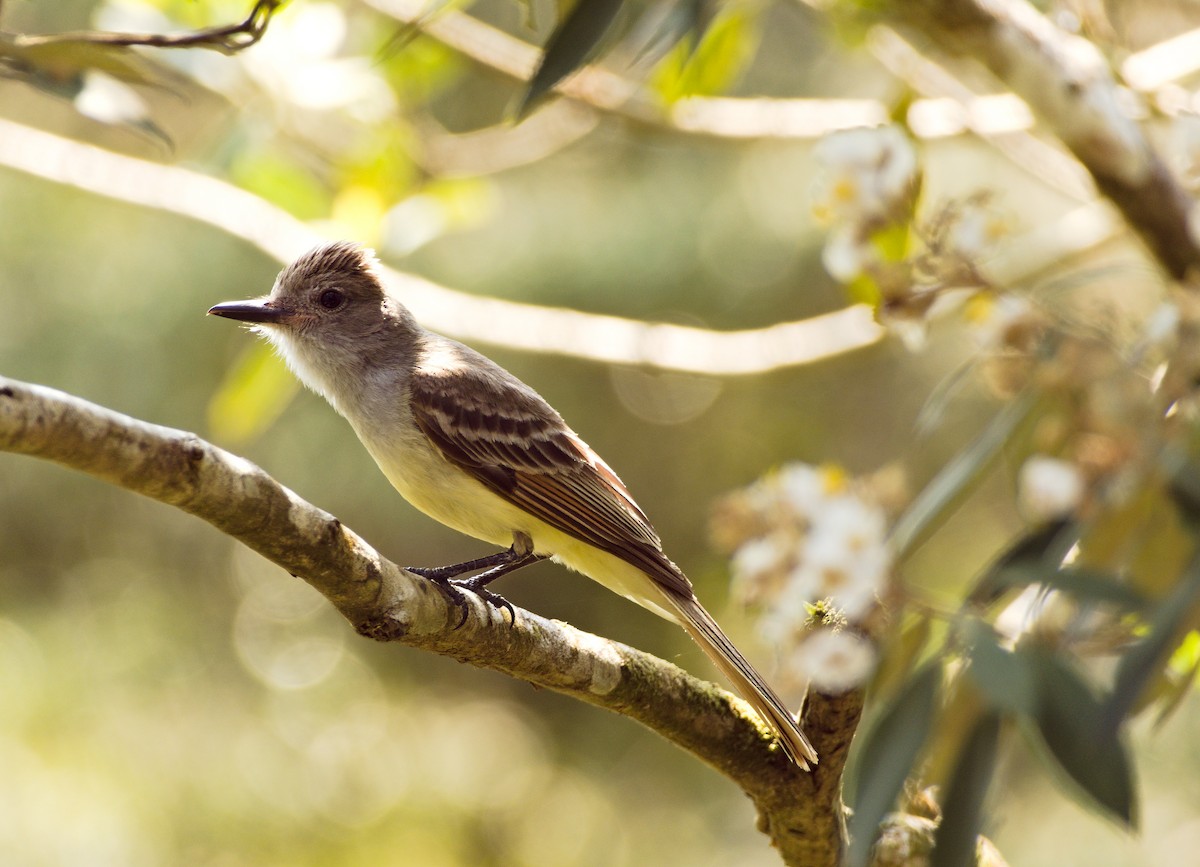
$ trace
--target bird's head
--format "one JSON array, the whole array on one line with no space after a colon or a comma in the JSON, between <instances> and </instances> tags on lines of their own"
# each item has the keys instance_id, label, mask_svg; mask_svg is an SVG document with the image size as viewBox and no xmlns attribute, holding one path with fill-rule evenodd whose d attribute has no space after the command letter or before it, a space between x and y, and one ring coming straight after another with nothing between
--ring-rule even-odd
<instances>
[{"instance_id":1,"label":"bird's head","mask_svg":"<svg viewBox=\"0 0 1200 867\"><path fill-rule=\"evenodd\" d=\"M274 345L303 382L332 400L338 384L360 378L373 366L393 362L409 348L415 327L410 313L385 291L373 251L350 242L339 242L316 248L300 257L279 274L270 294L253 300L216 304L208 313L250 324Z\"/></svg>"}]
</instances>

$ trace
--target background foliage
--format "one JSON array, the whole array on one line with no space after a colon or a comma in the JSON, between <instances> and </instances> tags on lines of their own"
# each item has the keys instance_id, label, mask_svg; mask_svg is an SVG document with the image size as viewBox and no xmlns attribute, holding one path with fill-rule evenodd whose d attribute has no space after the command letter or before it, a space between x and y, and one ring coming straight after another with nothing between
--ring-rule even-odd
<instances>
[{"instance_id":1,"label":"background foliage","mask_svg":"<svg viewBox=\"0 0 1200 867\"><path fill-rule=\"evenodd\" d=\"M421 864L775 864L740 792L627 721L440 659L362 642L307 588L188 517L53 467L6 456L0 470L0 862L15 864L366 864L406 859ZM83 44L19 45L9 36L83 30L173 32L239 21L248 11L244 2L6 2L0 10L0 116L154 161L182 164L255 193L329 234L373 243L388 263L470 293L636 318L732 329L764 326L845 307L847 292L821 266L827 230L813 219L813 138L689 134L634 108L573 119L564 105L397 22L382 3L292 2L277 12L259 43L234 56L194 49L138 53ZM201 315L213 302L265 293L279 266L246 241L190 221L0 168L0 369L156 422L197 431L253 460L404 564L438 564L485 552L414 513L388 487L346 426L245 337ZM707 540L712 502L787 460L842 464L853 476L899 461L915 491L990 424L1002 405L986 379L958 374L980 351L968 326L957 316L935 322L917 354L895 337L819 363L745 377L700 377L513 351L502 332L484 350L540 390L627 481L677 559L739 642L753 648L755 631L726 599L729 563ZM607 37L605 63L644 85L637 98L660 108L689 95L874 98L900 119L917 94L872 52L867 26L847 9L748 3L624 7ZM1160 864L1198 845L1199 705L1181 689L1177 714L1158 727L1152 713L1131 726L1143 834L1133 838L1063 796L1042 751L1062 727L1002 740L986 828L1011 864ZM1025 455L1016 447L905 565L905 576L936 609L954 607L1025 524L1014 503L1014 477ZM1015 234L1054 222L1078 201L977 137L927 136L919 145L922 202L937 203L986 189ZM1072 317L1107 334L1150 315L1165 289L1138 246L1122 236L1029 279L1039 294L1071 298ZM520 605L708 671L682 634L579 577L543 563L507 580L505 593ZM1113 4L1109 18L1064 2L1046 10L1121 54L1197 25L1190 4ZM469 14L539 46L576 13L534 1L475 3ZM1046 681L1022 686L1025 668L979 679L979 689L1005 684L991 703L1019 710L1031 691L1069 692L1078 682L1052 656L1027 667ZM986 630L963 633L976 670L1014 664ZM989 714L935 740L987 745L999 725ZM972 801L945 745L927 775ZM541 103L552 121L508 125L524 102ZM614 8L585 2L585 32L598 33ZM690 10L705 39L691 37L665 13ZM594 53L562 26L569 62ZM1175 657L1182 674L1200 646L1192 634ZM896 678L877 697L906 697Z\"/></svg>"}]
</instances>

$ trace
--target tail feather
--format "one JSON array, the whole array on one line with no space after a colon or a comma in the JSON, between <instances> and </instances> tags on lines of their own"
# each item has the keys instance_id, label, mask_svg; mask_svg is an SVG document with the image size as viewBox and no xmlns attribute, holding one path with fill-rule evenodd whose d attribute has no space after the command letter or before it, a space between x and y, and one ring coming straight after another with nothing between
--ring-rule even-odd
<instances>
[{"instance_id":1,"label":"tail feather","mask_svg":"<svg viewBox=\"0 0 1200 867\"><path fill-rule=\"evenodd\" d=\"M779 737L781 747L792 761L806 770L818 761L817 753L800 728L796 719L780 698L766 683L763 678L728 638L695 597L688 598L664 591L665 597L680 615L680 623L692 638Z\"/></svg>"}]
</instances>

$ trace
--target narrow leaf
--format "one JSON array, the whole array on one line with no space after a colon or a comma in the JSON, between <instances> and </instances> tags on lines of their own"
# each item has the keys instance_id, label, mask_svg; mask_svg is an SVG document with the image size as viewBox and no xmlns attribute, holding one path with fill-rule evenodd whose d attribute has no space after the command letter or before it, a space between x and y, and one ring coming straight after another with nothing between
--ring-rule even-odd
<instances>
[{"instance_id":1,"label":"narrow leaf","mask_svg":"<svg viewBox=\"0 0 1200 867\"><path fill-rule=\"evenodd\" d=\"M1031 584L1039 584L1068 594L1081 601L1108 604L1135 611L1144 610L1149 602L1142 593L1112 573L1085 567L1057 567L1048 563L1025 562L991 573L987 581L990 589L995 590L1007 587L1022 588Z\"/></svg>"},{"instance_id":2,"label":"narrow leaf","mask_svg":"<svg viewBox=\"0 0 1200 867\"><path fill-rule=\"evenodd\" d=\"M968 675L987 699L992 708L1020 715L1032 715L1037 709L1037 678L1029 654L1013 652L1000 646L993 630L982 621L974 620L966 626L966 639L969 644L970 660Z\"/></svg>"},{"instance_id":3,"label":"narrow leaf","mask_svg":"<svg viewBox=\"0 0 1200 867\"><path fill-rule=\"evenodd\" d=\"M679 43L686 39L685 51L689 60L703 39L717 12L717 0L660 0L643 14L634 35L646 43L637 53L635 63L657 63Z\"/></svg>"},{"instance_id":4,"label":"narrow leaf","mask_svg":"<svg viewBox=\"0 0 1200 867\"><path fill-rule=\"evenodd\" d=\"M855 801L849 827L851 839L846 862L847 867L865 867L868 863L872 846L883 818L893 807L931 728L941 681L941 666L936 661L922 668L908 683L882 715L863 741L859 758Z\"/></svg>"},{"instance_id":5,"label":"narrow leaf","mask_svg":"<svg viewBox=\"0 0 1200 867\"><path fill-rule=\"evenodd\" d=\"M1010 403L975 441L953 458L921 492L896 523L891 534L891 540L897 559L901 560L930 535L953 511L967 491L984 476L1002 449L1031 416L1038 402L1035 392L1027 391Z\"/></svg>"},{"instance_id":6,"label":"narrow leaf","mask_svg":"<svg viewBox=\"0 0 1200 867\"><path fill-rule=\"evenodd\" d=\"M977 860L978 837L983 821L983 806L995 766L1000 727L1000 715L990 712L979 720L964 744L946 792L942 819L935 835L934 848L929 861L930 867L974 867Z\"/></svg>"},{"instance_id":7,"label":"narrow leaf","mask_svg":"<svg viewBox=\"0 0 1200 867\"><path fill-rule=\"evenodd\" d=\"M1136 703L1141 693L1154 676L1166 663L1172 651L1183 638L1183 633L1200 597L1200 558L1196 558L1188 567L1174 591L1161 603L1151 622L1150 632L1123 655L1118 663L1112 694L1107 703L1103 715L1105 729L1114 733Z\"/></svg>"},{"instance_id":8,"label":"narrow leaf","mask_svg":"<svg viewBox=\"0 0 1200 867\"><path fill-rule=\"evenodd\" d=\"M1087 797L1085 804L1092 803L1130 827L1136 824L1136 802L1131 761L1125 744L1117 732L1103 724L1103 705L1093 689L1073 668L1055 654L1042 650L1030 650L1038 680L1038 708L1035 721L1043 741L1057 764Z\"/></svg>"},{"instance_id":9,"label":"narrow leaf","mask_svg":"<svg viewBox=\"0 0 1200 867\"><path fill-rule=\"evenodd\" d=\"M1050 521L1020 535L1010 543L988 567L967 597L968 604L984 606L990 605L1014 585L1006 581L1000 581L999 576L1016 567L1033 563L1051 562L1056 565L1060 564L1070 546L1078 537L1078 532L1069 521Z\"/></svg>"},{"instance_id":10,"label":"narrow leaf","mask_svg":"<svg viewBox=\"0 0 1200 867\"><path fill-rule=\"evenodd\" d=\"M1183 700L1190 695L1200 669L1200 658L1198 657L1185 674L1173 673L1174 678L1169 688L1162 698L1161 706L1155 718L1154 725L1156 730L1160 729L1178 710L1183 704Z\"/></svg>"},{"instance_id":11,"label":"narrow leaf","mask_svg":"<svg viewBox=\"0 0 1200 867\"><path fill-rule=\"evenodd\" d=\"M529 85L518 109L518 118L524 118L530 109L555 86L585 63L593 53L614 22L623 0L579 0L568 16L563 19L549 38L544 55Z\"/></svg>"},{"instance_id":12,"label":"narrow leaf","mask_svg":"<svg viewBox=\"0 0 1200 867\"><path fill-rule=\"evenodd\" d=\"M1185 461L1173 470L1169 487L1171 498L1178 508L1182 516L1193 529L1200 527L1200 468L1190 461Z\"/></svg>"}]
</instances>

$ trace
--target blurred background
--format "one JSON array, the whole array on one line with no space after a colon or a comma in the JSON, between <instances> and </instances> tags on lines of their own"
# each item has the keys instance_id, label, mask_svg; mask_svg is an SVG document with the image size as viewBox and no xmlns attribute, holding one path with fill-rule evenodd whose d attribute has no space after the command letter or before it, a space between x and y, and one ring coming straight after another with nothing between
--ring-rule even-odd
<instances>
[{"instance_id":1,"label":"blurred background","mask_svg":"<svg viewBox=\"0 0 1200 867\"><path fill-rule=\"evenodd\" d=\"M745 797L724 779L630 721L447 659L363 640L311 589L192 517L47 463L0 454L0 863L8 865L768 865L777 863ZM535 130L507 123L521 85L362 3L296 2L277 13L261 43L233 57L197 49L142 54L133 77L75 64L68 53L23 65L8 57L0 101L9 146L30 127L232 182L333 237L373 243L386 263L471 295L724 330L761 327L845 308L846 293L821 267L824 230L811 217L814 137L704 136L606 111ZM60 389L151 422L193 431L250 459L403 565L445 564L488 551L416 513L391 490L348 428L319 397L300 392L250 335L203 314L212 303L266 293L281 263L220 227L78 189L68 163L38 176L0 166L0 373ZM706 530L714 500L788 460L841 464L857 475L899 461L917 489L997 410L983 385L959 374L976 347L960 323L934 323L918 353L891 337L815 363L741 377L685 374L514 350L503 332L475 345L539 390L624 478L702 597L738 642L769 669L770 655L727 599L728 567ZM1063 798L1026 753L1009 756L990 833L1012 865L1173 863L1200 845L1200 707L1193 699L1163 730L1135 730L1145 833L1134 839ZM898 112L914 97L844 19L788 4L735 6L713 82L688 82L657 69L649 87L746 96L874 99ZM716 676L682 632L578 576L544 563L505 579L501 591L516 604ZM927 201L971 194L984 184L1017 235L1053 221L1078 203L975 137L943 135L919 143ZM1019 526L1007 474L989 480L919 555L909 571L932 596L954 596ZM0 27L13 34L90 28L160 32L236 21L249 10L243 2L4 2ZM1138 248L1117 239L1036 278L1057 289L1086 273L1111 318L1150 308L1162 286ZM484 1L470 14L539 45L554 23L553 3ZM1145 45L1200 17L1188 3L1162 7L1157 27L1117 3L1131 40ZM917 415L952 383L936 426L917 435Z\"/></svg>"}]
</instances>

